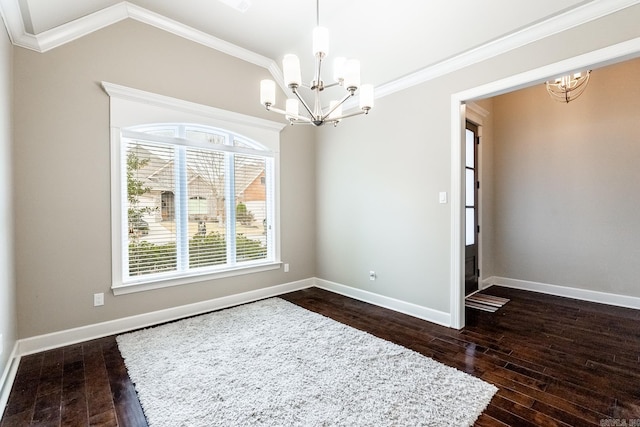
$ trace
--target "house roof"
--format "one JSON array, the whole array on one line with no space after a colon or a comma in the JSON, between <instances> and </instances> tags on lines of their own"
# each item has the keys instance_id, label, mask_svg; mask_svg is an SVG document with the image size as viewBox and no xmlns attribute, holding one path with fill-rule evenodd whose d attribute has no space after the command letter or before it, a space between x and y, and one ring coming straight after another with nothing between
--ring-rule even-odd
<instances>
[{"instance_id":1,"label":"house roof","mask_svg":"<svg viewBox=\"0 0 640 427\"><path fill-rule=\"evenodd\" d=\"M148 160L145 166L138 171L137 178L143 180L145 186L158 191L172 191L173 173L173 159L167 153L152 146L141 144L136 147L136 154L138 158ZM236 172L234 176L235 186L241 193L265 171L264 161L248 156L237 155L235 163ZM224 177L216 175L210 171L201 170L198 165L188 161L188 184L194 183L199 180L210 185L224 186Z\"/></svg>"}]
</instances>

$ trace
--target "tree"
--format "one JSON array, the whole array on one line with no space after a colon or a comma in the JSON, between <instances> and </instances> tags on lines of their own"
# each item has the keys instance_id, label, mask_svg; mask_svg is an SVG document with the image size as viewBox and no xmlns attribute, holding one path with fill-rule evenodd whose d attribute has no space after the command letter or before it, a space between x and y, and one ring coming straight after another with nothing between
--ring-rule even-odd
<instances>
[{"instance_id":1,"label":"tree","mask_svg":"<svg viewBox=\"0 0 640 427\"><path fill-rule=\"evenodd\" d=\"M236 207L236 221L240 222L243 225L250 226L253 222L255 218L253 213L250 211L248 211L246 205L240 201Z\"/></svg>"},{"instance_id":2,"label":"tree","mask_svg":"<svg viewBox=\"0 0 640 427\"><path fill-rule=\"evenodd\" d=\"M148 232L148 225L146 225L142 218L145 214L149 214L157 210L157 207L139 207L139 197L145 194L152 189L144 186L144 182L137 177L137 172L148 164L149 159L140 159L135 152L132 150L127 153L127 169L126 173L127 179L128 219L129 234L133 239L138 239L142 233Z\"/></svg>"},{"instance_id":3,"label":"tree","mask_svg":"<svg viewBox=\"0 0 640 427\"><path fill-rule=\"evenodd\" d=\"M149 163L149 159L140 159L134 150L130 150L127 154L127 168L126 172L128 209L127 208L129 241L128 249L129 253L129 269L130 275L136 275L148 273L152 270L175 269L175 244L173 244L173 261L165 259L171 254L171 247L159 247L151 243L140 240L141 235L149 232L148 224L143 220L143 216L156 211L158 207L140 206L139 197L150 191L149 187L144 186L144 182L138 178L138 171L143 168Z\"/></svg>"}]
</instances>

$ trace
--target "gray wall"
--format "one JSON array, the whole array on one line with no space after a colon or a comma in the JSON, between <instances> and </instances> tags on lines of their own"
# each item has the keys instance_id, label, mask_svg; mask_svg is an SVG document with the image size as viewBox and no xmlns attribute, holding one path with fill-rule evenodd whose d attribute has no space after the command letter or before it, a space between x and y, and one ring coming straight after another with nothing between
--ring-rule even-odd
<instances>
[{"instance_id":1,"label":"gray wall","mask_svg":"<svg viewBox=\"0 0 640 427\"><path fill-rule=\"evenodd\" d=\"M109 144L108 97L99 87L99 81L106 81L272 120L277 119L258 104L258 81L270 75L263 69L129 19L41 55L21 48L14 48L15 133L13 158L16 280L18 292L18 336L22 338L147 312L315 276L445 312L450 309L451 206L438 204L438 191L451 192L450 104L451 94L639 36L640 5L623 11L379 100L370 116L347 120L336 128L286 127L282 134L281 161L282 258L291 264L291 273L276 271L115 297L110 294ZM92 293L105 291L105 307L92 308ZM368 281L368 270L378 272L378 281Z\"/></svg>"},{"instance_id":2,"label":"gray wall","mask_svg":"<svg viewBox=\"0 0 640 427\"><path fill-rule=\"evenodd\" d=\"M450 107L452 94L640 36L640 5L626 10L575 28L475 65L377 100L376 107L368 117L355 119L341 124L337 129L323 129L318 133L317 156L317 273L321 278L445 312L450 309L451 222L450 205L438 204L438 191L450 191L451 171ZM368 281L368 270L378 271L378 281Z\"/></svg>"},{"instance_id":3,"label":"gray wall","mask_svg":"<svg viewBox=\"0 0 640 427\"><path fill-rule=\"evenodd\" d=\"M18 292L18 333L21 338L62 330L308 278L315 275L315 253L314 240L315 218L313 134L311 129L286 127L281 134L281 213L282 259L292 267L289 273L279 270L114 297L111 292L109 113L109 98L100 87L100 82L105 81L271 120L279 119L259 105L259 81L270 74L264 69L135 21L126 20L46 53L37 53L19 48L15 48L15 146L14 157L16 240L16 277ZM92 294L105 292L105 306L93 308Z\"/></svg>"},{"instance_id":4,"label":"gray wall","mask_svg":"<svg viewBox=\"0 0 640 427\"><path fill-rule=\"evenodd\" d=\"M12 73L12 55L13 49L5 31L0 31L0 236L3 236L0 240L0 334L2 334L2 342L3 352L0 356L0 376L2 375L16 340L17 324L15 306L15 289L13 259L13 236L11 198L11 151L12 133L11 129Z\"/></svg>"},{"instance_id":5,"label":"gray wall","mask_svg":"<svg viewBox=\"0 0 640 427\"><path fill-rule=\"evenodd\" d=\"M503 277L640 297L637 279L640 252L638 242L640 238L640 129L638 122L640 115L640 59L594 70L588 87L580 98L568 104L558 103L550 99L542 85L494 98L495 148L494 172L495 184L495 275Z\"/></svg>"}]
</instances>

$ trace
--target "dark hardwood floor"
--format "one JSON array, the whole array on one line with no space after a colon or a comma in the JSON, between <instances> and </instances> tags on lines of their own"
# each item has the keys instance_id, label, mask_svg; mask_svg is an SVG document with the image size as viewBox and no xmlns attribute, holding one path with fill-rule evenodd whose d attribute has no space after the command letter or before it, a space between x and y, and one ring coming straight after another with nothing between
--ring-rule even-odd
<instances>
[{"instance_id":1,"label":"dark hardwood floor","mask_svg":"<svg viewBox=\"0 0 640 427\"><path fill-rule=\"evenodd\" d=\"M495 314L467 309L467 326L461 332L315 288L285 294L282 298L316 312L406 347L495 384L500 389L475 425L482 426L525 426L640 425L640 311L497 287L492 287L486 293L512 299ZM23 357L0 426L147 426L146 421L113 336Z\"/></svg>"}]
</instances>

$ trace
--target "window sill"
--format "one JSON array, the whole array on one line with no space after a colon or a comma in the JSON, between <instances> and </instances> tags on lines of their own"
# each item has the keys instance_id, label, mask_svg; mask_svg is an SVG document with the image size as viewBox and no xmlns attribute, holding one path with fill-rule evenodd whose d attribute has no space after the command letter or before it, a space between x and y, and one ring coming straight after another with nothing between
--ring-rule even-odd
<instances>
[{"instance_id":1,"label":"window sill","mask_svg":"<svg viewBox=\"0 0 640 427\"><path fill-rule=\"evenodd\" d=\"M282 264L281 262L270 262L270 263L245 266L238 267L218 272L210 272L198 275L194 275L169 278L142 280L131 283L121 284L113 284L111 288L114 295L122 295L187 284L197 283L198 282L261 272L280 269Z\"/></svg>"}]
</instances>

